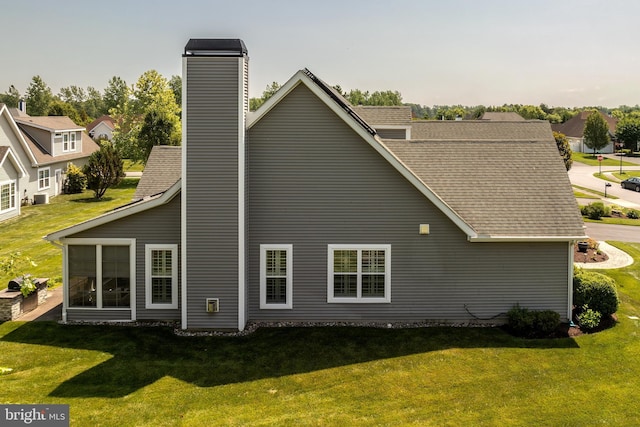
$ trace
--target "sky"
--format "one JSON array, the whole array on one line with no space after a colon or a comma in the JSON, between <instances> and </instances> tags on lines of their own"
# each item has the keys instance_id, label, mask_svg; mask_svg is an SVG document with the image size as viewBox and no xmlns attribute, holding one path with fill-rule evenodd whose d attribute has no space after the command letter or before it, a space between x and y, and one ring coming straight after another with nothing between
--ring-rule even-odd
<instances>
[{"instance_id":1,"label":"sky","mask_svg":"<svg viewBox=\"0 0 640 427\"><path fill-rule=\"evenodd\" d=\"M272 81L284 84L297 71L305 67L329 84L362 91L391 90L401 92L404 101L424 105L479 105L526 104L570 107L640 105L640 3L636 0L540 0L530 1L496 0L471 1L459 0L315 0L207 0L102 0L0 0L0 94L13 84L23 95L34 75L39 75L57 94L60 88L73 85L103 90L112 76L119 76L132 86L144 71L155 69L167 78L181 74L182 50L190 38L242 38L249 52L250 97L258 97Z\"/></svg>"}]
</instances>

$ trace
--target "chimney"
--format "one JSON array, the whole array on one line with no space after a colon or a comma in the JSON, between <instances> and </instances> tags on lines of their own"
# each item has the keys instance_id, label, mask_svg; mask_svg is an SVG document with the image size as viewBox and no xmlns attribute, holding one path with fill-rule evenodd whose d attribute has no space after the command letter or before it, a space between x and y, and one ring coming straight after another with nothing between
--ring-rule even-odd
<instances>
[{"instance_id":1,"label":"chimney","mask_svg":"<svg viewBox=\"0 0 640 427\"><path fill-rule=\"evenodd\" d=\"M22 99L20 99L18 103L18 110L23 113L26 114L26 101L25 101Z\"/></svg>"},{"instance_id":2,"label":"chimney","mask_svg":"<svg viewBox=\"0 0 640 427\"><path fill-rule=\"evenodd\" d=\"M242 330L246 325L245 247L245 120L248 109L248 53L243 41L238 39L191 39L185 47L183 58L183 120L182 191L181 195L182 211L182 328L229 329ZM206 300L218 299L218 312L207 312Z\"/></svg>"}]
</instances>

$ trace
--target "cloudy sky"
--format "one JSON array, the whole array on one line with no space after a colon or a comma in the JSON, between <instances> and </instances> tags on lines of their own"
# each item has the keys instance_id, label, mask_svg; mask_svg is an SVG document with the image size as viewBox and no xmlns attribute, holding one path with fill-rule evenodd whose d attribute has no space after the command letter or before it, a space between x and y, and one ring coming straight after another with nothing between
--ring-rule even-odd
<instances>
[{"instance_id":1,"label":"cloudy sky","mask_svg":"<svg viewBox=\"0 0 640 427\"><path fill-rule=\"evenodd\" d=\"M273 80L282 84L298 70L306 67L328 83L347 89L400 90L404 101L426 105L460 104L467 105L536 104L545 103L550 106L633 105L640 104L640 2L633 0L544 0L526 1L500 0L467 1L461 0L338 0L224 0L109 0L22 0L3 2L0 18L0 92L5 92L12 83L23 94L34 75L40 75L56 94L61 87L73 85L103 89L112 76L119 76L132 85L145 70L156 69L166 77L181 73L181 55L188 38L243 38L250 54L250 96L258 96Z\"/></svg>"}]
</instances>

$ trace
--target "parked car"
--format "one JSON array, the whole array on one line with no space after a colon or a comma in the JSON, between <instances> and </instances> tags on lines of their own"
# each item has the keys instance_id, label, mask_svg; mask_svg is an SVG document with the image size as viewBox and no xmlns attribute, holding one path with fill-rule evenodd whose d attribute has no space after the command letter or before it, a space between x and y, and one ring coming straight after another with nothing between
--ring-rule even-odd
<instances>
[{"instance_id":1,"label":"parked car","mask_svg":"<svg viewBox=\"0 0 640 427\"><path fill-rule=\"evenodd\" d=\"M621 184L622 188L627 189L635 190L636 192L640 192L640 178L638 177L631 177L621 182Z\"/></svg>"}]
</instances>

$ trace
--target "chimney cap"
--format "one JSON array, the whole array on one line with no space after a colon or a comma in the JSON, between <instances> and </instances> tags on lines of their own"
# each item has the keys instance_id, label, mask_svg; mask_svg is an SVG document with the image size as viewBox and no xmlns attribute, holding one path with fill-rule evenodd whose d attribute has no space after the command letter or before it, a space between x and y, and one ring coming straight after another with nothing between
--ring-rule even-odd
<instances>
[{"instance_id":1,"label":"chimney cap","mask_svg":"<svg viewBox=\"0 0 640 427\"><path fill-rule=\"evenodd\" d=\"M186 45L183 56L207 56L211 57L226 56L234 56L241 57L248 54L247 48L241 39L190 39Z\"/></svg>"}]
</instances>

